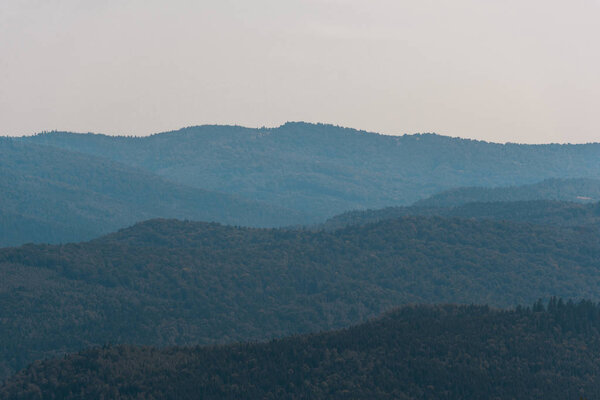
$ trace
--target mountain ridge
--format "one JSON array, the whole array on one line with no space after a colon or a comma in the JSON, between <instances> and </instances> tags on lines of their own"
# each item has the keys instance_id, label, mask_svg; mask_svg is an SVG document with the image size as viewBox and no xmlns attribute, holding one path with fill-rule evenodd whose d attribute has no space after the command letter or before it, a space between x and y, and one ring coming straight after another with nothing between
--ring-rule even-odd
<instances>
[{"instance_id":1,"label":"mountain ridge","mask_svg":"<svg viewBox=\"0 0 600 400\"><path fill-rule=\"evenodd\" d=\"M517 145L518 146L568 146L591 145L600 144L600 141L576 143L567 142L563 143L556 142L542 143L500 142L490 141L482 139L453 136L432 132L422 132L395 134L391 134L378 132L329 123L317 123L302 121L288 121L277 126L267 127L252 127L243 125L231 124L203 124L186 126L176 129L151 133L144 135L110 134L98 132L67 131L58 129L34 133L30 135L12 136L5 136L5 138L24 139L48 135L90 135L109 138L122 138L143 139L162 135L183 134L189 130L208 128L239 129L251 131L259 131L264 132L275 131L281 128L293 126L318 126L329 127L345 131L353 131L362 134L387 137L413 137L417 138L430 136L447 139L498 145L505 146Z\"/></svg>"},{"instance_id":2,"label":"mountain ridge","mask_svg":"<svg viewBox=\"0 0 600 400\"><path fill-rule=\"evenodd\" d=\"M265 201L321 219L352 209L366 209L409 204L444 190L464 186L496 186L530 184L549 178L600 178L600 144L559 144L537 145L501 144L429 134L390 136L322 124L288 123L276 128L253 128L207 125L136 138L54 133L21 139L98 155L144 169L178 183L209 190L219 190L254 200Z\"/></svg>"}]
</instances>

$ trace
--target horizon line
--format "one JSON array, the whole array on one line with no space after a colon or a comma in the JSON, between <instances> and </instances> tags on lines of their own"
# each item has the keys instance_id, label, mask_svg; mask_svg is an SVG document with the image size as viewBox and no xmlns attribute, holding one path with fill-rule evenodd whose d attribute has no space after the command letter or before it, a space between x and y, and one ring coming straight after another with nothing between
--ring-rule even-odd
<instances>
[{"instance_id":1,"label":"horizon line","mask_svg":"<svg viewBox=\"0 0 600 400\"><path fill-rule=\"evenodd\" d=\"M559 142L529 143L510 141L501 142L467 137L446 135L435 132L420 132L396 134L383 133L345 126L332 123L299 121L287 121L279 125L270 127L265 125L259 126L250 126L235 124L226 124L210 123L185 126L175 129L151 133L144 135L127 134L117 133L89 132L54 129L36 132L29 134L25 134L12 136L8 135L0 135L1 138L16 139L28 138L55 133L63 133L77 135L92 135L119 138L126 138L143 139L155 136L176 133L188 129L208 127L228 128L239 128L256 131L265 130L276 130L288 125L298 124L299 125L324 126L354 131L361 134L365 134L392 137L423 136L430 135L444 138L485 143L491 144L506 145L541 146L548 145L585 145L600 144L600 141L584 142Z\"/></svg>"}]
</instances>

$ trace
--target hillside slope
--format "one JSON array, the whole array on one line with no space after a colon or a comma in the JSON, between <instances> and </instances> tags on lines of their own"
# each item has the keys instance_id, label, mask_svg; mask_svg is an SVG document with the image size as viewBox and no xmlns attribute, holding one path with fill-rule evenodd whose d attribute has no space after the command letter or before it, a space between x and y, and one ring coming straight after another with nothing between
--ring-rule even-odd
<instances>
[{"instance_id":1,"label":"hillside slope","mask_svg":"<svg viewBox=\"0 0 600 400\"><path fill-rule=\"evenodd\" d=\"M190 186L241 195L246 198L269 202L323 219L348 210L407 205L443 190L465 186L496 186L530 184L549 178L600 178L600 144L570 145L533 145L499 144L445 137L431 134L396 136L387 136L320 124L288 123L280 127L271 129L251 129L233 126L201 126L140 138L54 132L22 139L102 156L146 170Z\"/></svg>"},{"instance_id":2,"label":"hillside slope","mask_svg":"<svg viewBox=\"0 0 600 400\"><path fill-rule=\"evenodd\" d=\"M0 390L0 399L78 399L101 398L126 399L152 398L169 399L413 399L450 400L493 399L556 400L600 397L600 307L591 303L567 304L552 299L547 309L538 302L533 308L508 311L493 310L482 306L465 306L405 307L373 321L341 331L289 338L261 344L241 344L223 347L171 348L160 350L155 348L122 346L97 348L59 359L37 362L10 379Z\"/></svg>"},{"instance_id":3,"label":"hillside slope","mask_svg":"<svg viewBox=\"0 0 600 400\"><path fill-rule=\"evenodd\" d=\"M493 202L547 200L585 203L590 202L600 202L600 179L593 179L573 178L571 179L548 179L534 184L518 186L500 187L467 187L451 189L416 202L414 206L425 207L452 207L474 202Z\"/></svg>"},{"instance_id":4,"label":"hillside slope","mask_svg":"<svg viewBox=\"0 0 600 400\"><path fill-rule=\"evenodd\" d=\"M304 218L293 211L239 198L231 195L192 188L166 181L164 178L105 159L46 146L24 143L8 139L0 139L0 247L32 242L48 242L52 243L87 240L146 219L158 217L205 220L239 225L262 226L278 226L303 222Z\"/></svg>"},{"instance_id":5,"label":"hillside slope","mask_svg":"<svg viewBox=\"0 0 600 400\"><path fill-rule=\"evenodd\" d=\"M534 201L512 201L476 202L447 207L429 207L423 206L391 207L375 210L353 211L340 214L327 220L323 223L315 225L312 229L336 230L351 225L360 225L407 216L436 216L501 220L567 227L588 227L600 231L600 202L585 204L544 200L536 200Z\"/></svg>"},{"instance_id":6,"label":"hillside slope","mask_svg":"<svg viewBox=\"0 0 600 400\"><path fill-rule=\"evenodd\" d=\"M488 304L502 306L531 302L554 295L599 300L600 270L600 238L586 229L568 229L503 222L415 217L407 217L329 232L236 228L214 224L159 220L149 221L90 242L57 246L33 245L0 250L0 361L0 376L4 376L34 360L109 342L157 345L205 344L262 339L294 333L310 332L347 326L401 304L447 302Z\"/></svg>"}]
</instances>

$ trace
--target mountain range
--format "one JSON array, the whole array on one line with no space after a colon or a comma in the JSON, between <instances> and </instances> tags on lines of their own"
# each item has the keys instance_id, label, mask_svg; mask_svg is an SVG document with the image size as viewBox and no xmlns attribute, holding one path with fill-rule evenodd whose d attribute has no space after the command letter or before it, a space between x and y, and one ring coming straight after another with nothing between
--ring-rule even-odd
<instances>
[{"instance_id":1,"label":"mountain range","mask_svg":"<svg viewBox=\"0 0 600 400\"><path fill-rule=\"evenodd\" d=\"M186 398L200 394L205 398L238 398L243 394L261 398L559 398L599 394L597 366L600 265L600 144L568 145L498 144L426 134L387 136L322 124L289 123L277 128L252 129L235 126L199 126L143 137L51 132L28 137L0 138L0 376L0 398ZM536 302L531 309L517 306ZM546 309L540 299L551 300Z\"/></svg>"},{"instance_id":2,"label":"mountain range","mask_svg":"<svg viewBox=\"0 0 600 400\"><path fill-rule=\"evenodd\" d=\"M321 219L353 209L378 208L397 205L408 205L444 190L467 186L503 186L532 184L550 178L600 178L600 144L562 145L555 144L541 145L501 144L447 137L431 134L388 136L329 125L295 122L272 128L253 129L234 126L199 126L143 137L120 137L62 132L53 132L22 138L23 141L44 144L105 158L148 171L175 182L193 187L239 195L248 199L267 202Z\"/></svg>"},{"instance_id":3,"label":"mountain range","mask_svg":"<svg viewBox=\"0 0 600 400\"><path fill-rule=\"evenodd\" d=\"M288 123L277 128L252 129L234 126L199 126L143 137L133 137L51 132L28 137L0 139L0 247L29 243L62 243L88 240L144 220L155 218L176 218L257 227L295 226L316 224L345 211L407 206L419 200L418 206L456 205L456 201L537 200L598 201L600 191L600 145L536 145L500 144L446 137L430 134L387 136L322 124Z\"/></svg>"},{"instance_id":4,"label":"mountain range","mask_svg":"<svg viewBox=\"0 0 600 400\"><path fill-rule=\"evenodd\" d=\"M165 220L151 220L89 242L63 245L30 245L0 250L0 319L3 323L0 333L0 376L6 376L35 360L105 343L130 343L161 346L168 345L205 344L267 339L292 334L339 328L368 319L398 305L410 303L473 303L507 307L557 295L567 299L590 299L598 302L600 239L593 228L571 228L489 220L410 216L330 231L242 228L206 223Z\"/></svg>"}]
</instances>

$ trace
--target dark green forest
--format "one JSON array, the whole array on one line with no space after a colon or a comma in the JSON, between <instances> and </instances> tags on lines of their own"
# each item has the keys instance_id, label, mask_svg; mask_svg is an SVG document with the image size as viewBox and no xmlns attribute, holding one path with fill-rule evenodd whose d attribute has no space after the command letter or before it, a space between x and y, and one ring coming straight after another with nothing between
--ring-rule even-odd
<instances>
[{"instance_id":1,"label":"dark green forest","mask_svg":"<svg viewBox=\"0 0 600 400\"><path fill-rule=\"evenodd\" d=\"M10 379L0 390L1 399L252 399L419 399L438 400L511 399L534 400L595 399L600 397L600 306L588 301L574 303L552 298L547 306L537 301L533 307L499 310L483 306L409 306L387 313L383 317L344 330L286 338L265 343L244 343L226 346L157 349L152 347L118 346L103 346L51 360L37 361Z\"/></svg>"},{"instance_id":2,"label":"dark green forest","mask_svg":"<svg viewBox=\"0 0 600 400\"><path fill-rule=\"evenodd\" d=\"M600 144L566 145L551 144L543 145L499 144L427 134L388 136L329 125L297 122L270 129L252 129L235 126L197 126L140 138L54 132L21 139L30 142L50 145L107 158L151 172L173 181L198 188L237 194L249 199L269 202L322 220L349 210L406 205L448 189L467 186L502 186L532 184L550 178L600 178ZM572 200L569 198L551 198L557 200Z\"/></svg>"},{"instance_id":3,"label":"dark green forest","mask_svg":"<svg viewBox=\"0 0 600 400\"><path fill-rule=\"evenodd\" d=\"M144 220L157 217L170 218L193 219L251 226L277 226L307 222L305 217L293 211L236 197L231 195L188 187L170 182L153 174L102 158L45 146L23 143L13 140L0 138L0 247L23 244L30 242L55 243L88 240Z\"/></svg>"},{"instance_id":4,"label":"dark green forest","mask_svg":"<svg viewBox=\"0 0 600 400\"><path fill-rule=\"evenodd\" d=\"M167 220L152 220L86 243L61 245L31 245L0 250L0 360L1 376L5 377L33 361L104 343L125 343L162 346L169 345L206 344L265 339L306 332L340 328L362 321L399 305L410 303L471 303L509 306L528 303L555 295L568 299L600 300L600 239L591 228L565 228L500 221L429 217L405 217L331 231L237 228L215 224Z\"/></svg>"}]
</instances>

